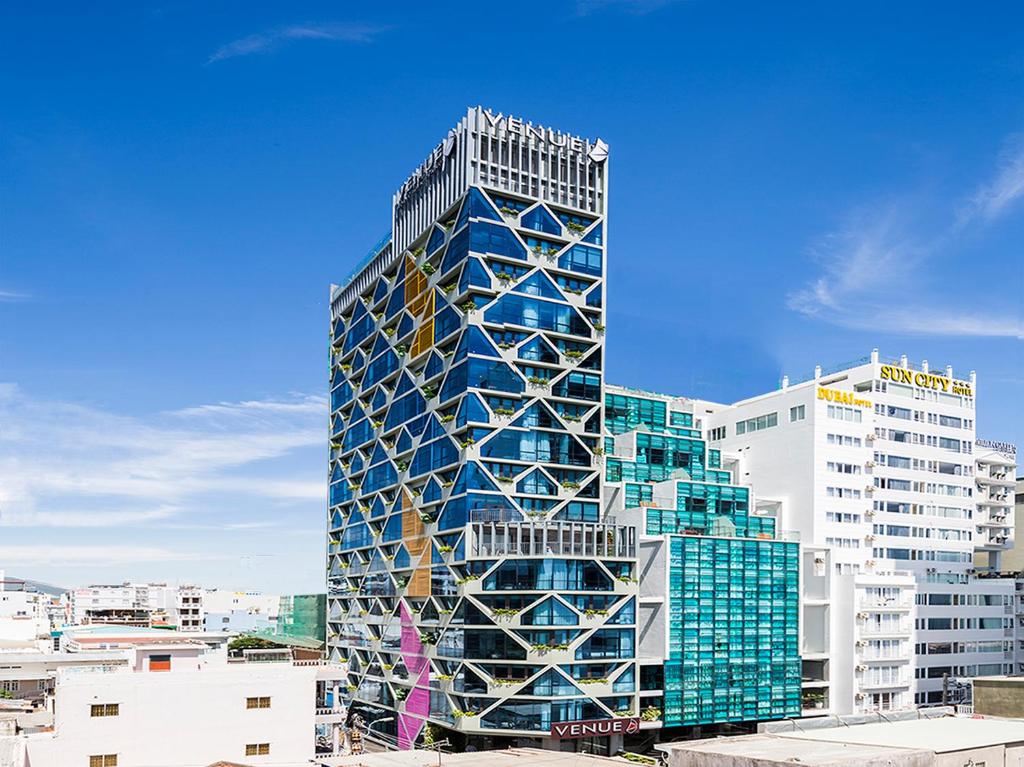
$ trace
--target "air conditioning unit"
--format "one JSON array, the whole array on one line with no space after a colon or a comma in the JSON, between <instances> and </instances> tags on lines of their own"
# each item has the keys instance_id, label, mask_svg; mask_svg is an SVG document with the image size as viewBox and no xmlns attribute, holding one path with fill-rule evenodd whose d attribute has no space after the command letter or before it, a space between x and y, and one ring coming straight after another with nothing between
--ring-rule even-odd
<instances>
[{"instance_id":1,"label":"air conditioning unit","mask_svg":"<svg viewBox=\"0 0 1024 767\"><path fill-rule=\"evenodd\" d=\"M863 640L858 640L854 643L856 647L863 647L867 646L867 642Z\"/></svg>"},{"instance_id":2,"label":"air conditioning unit","mask_svg":"<svg viewBox=\"0 0 1024 767\"><path fill-rule=\"evenodd\" d=\"M876 466L876 462L873 460L867 460L865 466L868 468L872 468Z\"/></svg>"},{"instance_id":3,"label":"air conditioning unit","mask_svg":"<svg viewBox=\"0 0 1024 767\"><path fill-rule=\"evenodd\" d=\"M876 488L872 485L868 485L867 487L866 485L864 492L869 494L874 492Z\"/></svg>"},{"instance_id":4,"label":"air conditioning unit","mask_svg":"<svg viewBox=\"0 0 1024 767\"><path fill-rule=\"evenodd\" d=\"M855 667L856 672L857 671L862 671L860 672L866 671L868 667L864 664L860 664Z\"/></svg>"},{"instance_id":5,"label":"air conditioning unit","mask_svg":"<svg viewBox=\"0 0 1024 767\"><path fill-rule=\"evenodd\" d=\"M869 432L866 436L866 441L871 442L875 440L876 436L873 432Z\"/></svg>"},{"instance_id":6,"label":"air conditioning unit","mask_svg":"<svg viewBox=\"0 0 1024 767\"><path fill-rule=\"evenodd\" d=\"M855 698L858 700L862 700L866 697L864 693L859 693L859 692L855 694Z\"/></svg>"},{"instance_id":7,"label":"air conditioning unit","mask_svg":"<svg viewBox=\"0 0 1024 767\"><path fill-rule=\"evenodd\" d=\"M875 540L875 536L873 534L869 534L865 536L865 541L867 542L871 542Z\"/></svg>"},{"instance_id":8,"label":"air conditioning unit","mask_svg":"<svg viewBox=\"0 0 1024 767\"><path fill-rule=\"evenodd\" d=\"M865 516L867 517L871 517L875 516L875 511L870 509L865 512Z\"/></svg>"},{"instance_id":9,"label":"air conditioning unit","mask_svg":"<svg viewBox=\"0 0 1024 767\"><path fill-rule=\"evenodd\" d=\"M856 614L856 618L862 620L867 619L870 615L866 612L860 612Z\"/></svg>"},{"instance_id":10,"label":"air conditioning unit","mask_svg":"<svg viewBox=\"0 0 1024 767\"><path fill-rule=\"evenodd\" d=\"M876 561L872 559L871 560L867 560L864 564L869 567L874 567L876 563Z\"/></svg>"}]
</instances>

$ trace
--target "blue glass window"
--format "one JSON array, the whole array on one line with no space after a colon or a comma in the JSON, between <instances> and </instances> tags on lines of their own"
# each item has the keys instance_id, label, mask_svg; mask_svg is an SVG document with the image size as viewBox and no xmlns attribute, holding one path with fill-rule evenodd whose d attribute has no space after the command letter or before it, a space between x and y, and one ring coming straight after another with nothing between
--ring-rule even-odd
<instances>
[{"instance_id":1,"label":"blue glass window","mask_svg":"<svg viewBox=\"0 0 1024 767\"><path fill-rule=\"evenodd\" d=\"M542 205L539 205L521 217L521 222L524 227L534 230L556 235L561 235L562 231L561 226Z\"/></svg>"},{"instance_id":2,"label":"blue glass window","mask_svg":"<svg viewBox=\"0 0 1024 767\"><path fill-rule=\"evenodd\" d=\"M514 286L512 291L537 296L543 298L548 298L558 300L564 300L563 295L542 272L538 270L520 283Z\"/></svg>"},{"instance_id":3,"label":"blue glass window","mask_svg":"<svg viewBox=\"0 0 1024 767\"><path fill-rule=\"evenodd\" d=\"M526 260L527 255L526 250L520 242L516 239L511 230L506 227L484 222L474 222L470 227L470 248L473 252L482 253L488 253L522 260Z\"/></svg>"},{"instance_id":4,"label":"blue glass window","mask_svg":"<svg viewBox=\"0 0 1024 767\"><path fill-rule=\"evenodd\" d=\"M485 311L485 319L489 322L518 325L529 328L548 330L589 337L591 333L590 325L570 306L513 294L508 294L503 296L491 307Z\"/></svg>"},{"instance_id":5,"label":"blue glass window","mask_svg":"<svg viewBox=\"0 0 1024 767\"><path fill-rule=\"evenodd\" d=\"M427 246L426 250L428 254L432 254L444 244L446 236L445 232L442 228L435 226L432 231Z\"/></svg>"},{"instance_id":6,"label":"blue glass window","mask_svg":"<svg viewBox=\"0 0 1024 767\"><path fill-rule=\"evenodd\" d=\"M559 255L558 263L560 268L592 275L600 275L602 271L602 254L601 249L578 244Z\"/></svg>"}]
</instances>

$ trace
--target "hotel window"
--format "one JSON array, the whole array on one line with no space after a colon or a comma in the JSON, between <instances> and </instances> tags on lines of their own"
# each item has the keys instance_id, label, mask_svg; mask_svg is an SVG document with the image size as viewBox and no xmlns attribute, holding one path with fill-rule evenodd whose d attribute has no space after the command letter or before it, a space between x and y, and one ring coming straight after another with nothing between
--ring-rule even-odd
<instances>
[{"instance_id":1,"label":"hotel window","mask_svg":"<svg viewBox=\"0 0 1024 767\"><path fill-rule=\"evenodd\" d=\"M269 755L270 751L270 743L257 743L255 744L247 744L245 747L245 756Z\"/></svg>"},{"instance_id":2,"label":"hotel window","mask_svg":"<svg viewBox=\"0 0 1024 767\"><path fill-rule=\"evenodd\" d=\"M722 426L723 427L717 427L709 430L709 441L718 441L724 439L726 436L726 427Z\"/></svg>"},{"instance_id":3,"label":"hotel window","mask_svg":"<svg viewBox=\"0 0 1024 767\"><path fill-rule=\"evenodd\" d=\"M736 435L739 436L745 434L763 430L777 426L778 420L778 416L777 412L771 413L748 419L736 423Z\"/></svg>"},{"instance_id":4,"label":"hotel window","mask_svg":"<svg viewBox=\"0 0 1024 767\"><path fill-rule=\"evenodd\" d=\"M9 680L0 682L0 690L7 692L18 692L20 688L20 683L16 680Z\"/></svg>"},{"instance_id":5,"label":"hotel window","mask_svg":"<svg viewBox=\"0 0 1024 767\"><path fill-rule=\"evenodd\" d=\"M827 416L831 419L860 423L862 422L862 413L860 409L835 405L828 405L827 410Z\"/></svg>"},{"instance_id":6,"label":"hotel window","mask_svg":"<svg viewBox=\"0 0 1024 767\"><path fill-rule=\"evenodd\" d=\"M799 405L790 408L790 422L803 421L806 416L806 409L805 405Z\"/></svg>"},{"instance_id":7,"label":"hotel window","mask_svg":"<svg viewBox=\"0 0 1024 767\"><path fill-rule=\"evenodd\" d=\"M246 702L246 709L267 709L271 707L271 698L268 696L261 696L259 697L247 697Z\"/></svg>"},{"instance_id":8,"label":"hotel window","mask_svg":"<svg viewBox=\"0 0 1024 767\"><path fill-rule=\"evenodd\" d=\"M115 703L110 703L108 704L92 704L90 707L90 717L111 717L119 715L119 704Z\"/></svg>"},{"instance_id":9,"label":"hotel window","mask_svg":"<svg viewBox=\"0 0 1024 767\"><path fill-rule=\"evenodd\" d=\"M852 475L861 473L861 467L856 464L831 462L827 462L827 469L828 471Z\"/></svg>"},{"instance_id":10,"label":"hotel window","mask_svg":"<svg viewBox=\"0 0 1024 767\"><path fill-rule=\"evenodd\" d=\"M89 755L89 767L117 767L118 763L118 759L117 754L108 754L104 755Z\"/></svg>"}]
</instances>

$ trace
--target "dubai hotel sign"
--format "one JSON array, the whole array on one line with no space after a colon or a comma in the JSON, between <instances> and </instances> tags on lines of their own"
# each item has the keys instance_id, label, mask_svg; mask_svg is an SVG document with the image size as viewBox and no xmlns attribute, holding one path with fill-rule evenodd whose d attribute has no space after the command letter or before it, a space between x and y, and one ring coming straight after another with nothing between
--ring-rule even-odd
<instances>
[{"instance_id":1,"label":"dubai hotel sign","mask_svg":"<svg viewBox=\"0 0 1024 767\"><path fill-rule=\"evenodd\" d=\"M552 736L561 739L572 739L588 737L599 737L617 734L625 735L639 733L641 718L633 717L618 717L613 719L587 720L552 723Z\"/></svg>"},{"instance_id":2,"label":"dubai hotel sign","mask_svg":"<svg viewBox=\"0 0 1024 767\"><path fill-rule=\"evenodd\" d=\"M912 385L919 388L934 390L954 395L973 396L973 388L970 383L923 371L916 371L901 367L889 365L882 365L880 371L880 380Z\"/></svg>"}]
</instances>

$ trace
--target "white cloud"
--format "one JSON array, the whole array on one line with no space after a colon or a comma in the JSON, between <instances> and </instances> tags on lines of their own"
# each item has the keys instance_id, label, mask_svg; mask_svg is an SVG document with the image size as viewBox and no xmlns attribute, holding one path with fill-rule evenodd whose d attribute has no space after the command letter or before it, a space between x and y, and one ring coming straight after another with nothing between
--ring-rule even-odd
<instances>
[{"instance_id":1,"label":"white cloud","mask_svg":"<svg viewBox=\"0 0 1024 767\"><path fill-rule=\"evenodd\" d=\"M363 43L368 43L387 28L382 26L354 23L310 23L279 28L247 36L228 43L217 49L209 58L207 64L235 57L254 54L268 53L289 42L303 40L318 40Z\"/></svg>"},{"instance_id":2,"label":"white cloud","mask_svg":"<svg viewBox=\"0 0 1024 767\"><path fill-rule=\"evenodd\" d=\"M318 509L326 495L325 464L295 458L300 453L326 444L327 403L325 397L296 395L286 399L213 404L135 417L75 403L34 399L12 384L0 385L0 526L91 527L152 525L179 516L198 515L218 517L244 505L250 510L245 518L230 521L249 524L273 513L280 503L307 503Z\"/></svg>"},{"instance_id":3,"label":"white cloud","mask_svg":"<svg viewBox=\"0 0 1024 767\"><path fill-rule=\"evenodd\" d=\"M1007 212L1011 207L1024 193L1024 137L1016 136L1008 140L1001 157L999 167L993 179L980 185L964 207L958 212L958 223L961 227L978 219L986 222L991 222Z\"/></svg>"},{"instance_id":4,"label":"white cloud","mask_svg":"<svg viewBox=\"0 0 1024 767\"><path fill-rule=\"evenodd\" d=\"M8 546L0 545L0 565L5 566L45 565L65 567L73 567L86 565L99 566L115 566L130 563L145 563L179 561L202 558L157 547L86 545L68 545Z\"/></svg>"},{"instance_id":5,"label":"white cloud","mask_svg":"<svg viewBox=\"0 0 1024 767\"><path fill-rule=\"evenodd\" d=\"M0 303L9 302L17 302L27 300L31 297L28 294L9 290L0 289Z\"/></svg>"},{"instance_id":6,"label":"white cloud","mask_svg":"<svg viewBox=\"0 0 1024 767\"><path fill-rule=\"evenodd\" d=\"M1007 211L1012 203L1024 193L1024 146L1006 155L994 180L980 185L967 206L961 208L953 225L940 228L921 223L921 217L911 214L909 206L891 203L880 209L856 212L838 231L824 236L809 252L821 271L800 288L787 294L787 306L793 311L839 326L864 330L944 336L1024 338L1019 296L1015 303L1013 295L1000 293L1006 286L1005 282L986 285L987 311L977 311L961 297L971 294L970 285L960 282L955 300L927 294L930 274L937 261L960 246L964 228L970 222L989 223ZM970 273L962 271L960 280L970 279ZM934 205L948 210L948 205Z\"/></svg>"}]
</instances>

